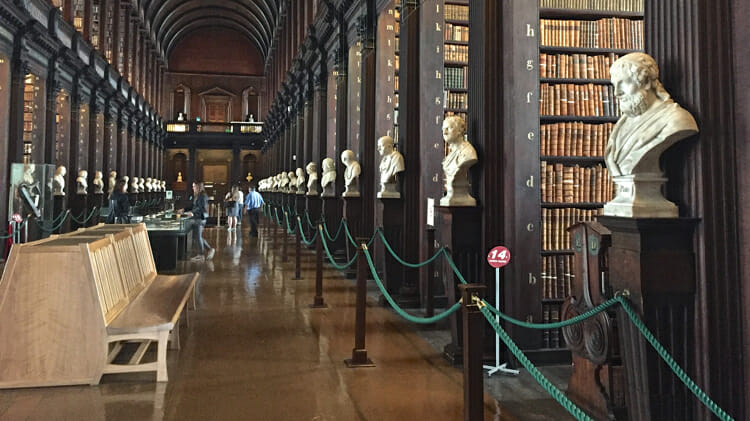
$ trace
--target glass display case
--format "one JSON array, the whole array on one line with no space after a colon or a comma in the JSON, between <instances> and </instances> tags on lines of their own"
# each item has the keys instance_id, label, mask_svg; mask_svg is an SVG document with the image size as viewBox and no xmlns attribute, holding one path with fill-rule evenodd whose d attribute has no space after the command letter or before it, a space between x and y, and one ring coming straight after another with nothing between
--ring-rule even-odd
<instances>
[{"instance_id":1,"label":"glass display case","mask_svg":"<svg viewBox=\"0 0 750 421\"><path fill-rule=\"evenodd\" d=\"M52 181L55 170L55 165L13 163L11 166L10 189L8 209L8 217L12 219L15 214L22 218L31 217L44 221L51 221L53 217L53 204Z\"/></svg>"},{"instance_id":2,"label":"glass display case","mask_svg":"<svg viewBox=\"0 0 750 421\"><path fill-rule=\"evenodd\" d=\"M181 232L188 231L192 225L192 218L182 217L172 212L162 212L157 214L145 216L142 221L145 224L148 231L170 231Z\"/></svg>"}]
</instances>

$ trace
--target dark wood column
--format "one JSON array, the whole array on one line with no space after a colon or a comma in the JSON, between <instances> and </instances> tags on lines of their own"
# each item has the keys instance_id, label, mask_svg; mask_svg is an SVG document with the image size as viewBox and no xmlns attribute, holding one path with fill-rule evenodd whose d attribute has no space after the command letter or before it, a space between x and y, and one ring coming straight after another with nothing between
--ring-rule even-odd
<instances>
[{"instance_id":1,"label":"dark wood column","mask_svg":"<svg viewBox=\"0 0 750 421\"><path fill-rule=\"evenodd\" d=\"M57 81L59 69L59 65L57 57L52 57L49 61L48 77L46 87L46 94L45 139L43 157L43 163L55 164L56 160L55 154L57 141L56 137L57 133L57 121L56 117L57 107L57 97L61 88L59 82Z\"/></svg>"},{"instance_id":2,"label":"dark wood column","mask_svg":"<svg viewBox=\"0 0 750 421\"><path fill-rule=\"evenodd\" d=\"M232 150L232 158L231 177L230 184L236 183L242 180L241 171L241 156L240 152L241 152L239 144L234 144Z\"/></svg>"},{"instance_id":3,"label":"dark wood column","mask_svg":"<svg viewBox=\"0 0 750 421\"><path fill-rule=\"evenodd\" d=\"M304 119L305 123L304 127L304 131L302 135L303 141L303 151L301 155L298 159L298 166L304 170L307 163L314 159L313 158L314 128L315 124L314 115L314 105L315 99L314 78L312 72L308 72L306 75L305 102L304 107Z\"/></svg>"},{"instance_id":4,"label":"dark wood column","mask_svg":"<svg viewBox=\"0 0 750 421\"><path fill-rule=\"evenodd\" d=\"M128 140L128 125L127 118L124 114L123 110L121 108L117 120L116 131L117 153L114 160L115 170L118 174L118 178L127 175Z\"/></svg>"},{"instance_id":5,"label":"dark wood column","mask_svg":"<svg viewBox=\"0 0 750 421\"><path fill-rule=\"evenodd\" d=\"M366 8L360 28L361 54L361 76L360 127L359 155L362 172L359 178L359 183L362 205L361 225L359 235L369 239L375 230L375 180L380 178L375 176L377 170L376 153L375 124L377 117L376 86L376 69L377 59L375 42L376 26L376 0L366 0L365 4Z\"/></svg>"},{"instance_id":6,"label":"dark wood column","mask_svg":"<svg viewBox=\"0 0 750 421\"><path fill-rule=\"evenodd\" d=\"M102 144L103 154L101 169L105 183L105 193L108 187L106 183L109 177L109 172L113 170L116 165L114 161L116 150L116 136L117 132L114 123L111 106L110 104L105 104L104 121L104 135Z\"/></svg>"},{"instance_id":7,"label":"dark wood column","mask_svg":"<svg viewBox=\"0 0 750 421\"><path fill-rule=\"evenodd\" d=\"M313 137L312 153L308 161L316 163L320 175L320 170L321 162L325 154L328 137L327 127L328 123L328 111L327 107L328 101L327 93L328 89L328 79L327 74L321 68L320 75L316 76L315 83L315 100L314 109L315 127ZM325 59L320 60L325 61Z\"/></svg>"},{"instance_id":8,"label":"dark wood column","mask_svg":"<svg viewBox=\"0 0 750 421\"><path fill-rule=\"evenodd\" d=\"M28 59L28 51L26 45L26 41L21 37L16 39L13 56L11 62L11 71L9 127L8 162L15 163L23 162L23 131L24 95L25 75L30 71ZM10 167L8 167L8 177L10 174Z\"/></svg>"},{"instance_id":9,"label":"dark wood column","mask_svg":"<svg viewBox=\"0 0 750 421\"><path fill-rule=\"evenodd\" d=\"M186 180L188 189L188 192L192 191L192 183L196 182L197 170L197 151L194 145L189 148L188 160L187 165L187 176Z\"/></svg>"},{"instance_id":10,"label":"dark wood column","mask_svg":"<svg viewBox=\"0 0 750 421\"><path fill-rule=\"evenodd\" d=\"M747 163L738 159L736 146L747 142L747 138L735 138L737 125L746 128L747 115L733 113L731 103L736 88L734 79L745 80L747 75L735 72L734 60L747 66L747 42L733 45L732 32L734 21L747 40L746 21L737 20L737 10L748 16L747 3L729 0L663 0L645 2L645 30L646 52L655 58L660 68L660 79L674 99L695 116L701 133L694 138L681 142L666 152L662 159L668 178L666 197L679 205L680 216L701 218L704 222L695 235L697 284L695 348L696 366L689 364L686 369L717 403L737 419L747 419L746 397L748 384L739 367L747 362L748 355L742 353L743 312L740 291L747 288L747 280L740 279L738 224L741 212L738 201L740 189L736 180L737 171ZM700 406L698 419L709 419L705 409Z\"/></svg>"},{"instance_id":11,"label":"dark wood column","mask_svg":"<svg viewBox=\"0 0 750 421\"><path fill-rule=\"evenodd\" d=\"M405 171L401 174L403 179L401 196L403 203L403 221L419 221L419 223L404 223L403 228L403 258L411 263L425 260L429 256L424 256L425 244L421 209L425 200L421 190L420 125L421 114L420 109L420 67L419 51L420 47L420 15L416 0L402 1L401 22L399 37L399 114L398 118L399 142L398 148L404 157ZM424 281L427 277L427 270L404 268L405 278L422 280L421 292L425 289Z\"/></svg>"},{"instance_id":12,"label":"dark wood column","mask_svg":"<svg viewBox=\"0 0 750 421\"><path fill-rule=\"evenodd\" d=\"M348 141L347 136L349 127L348 120L348 51L346 44L346 26L343 17L343 12L339 11L339 29L342 33L338 34L339 40L339 46L336 52L336 70L337 74L336 83L336 132L334 152L334 156L330 157L340 166L340 161L336 155L347 149ZM335 194L338 198L344 191L344 184L343 173L339 172L336 182ZM319 173L322 177L322 164L319 167Z\"/></svg>"},{"instance_id":13,"label":"dark wood column","mask_svg":"<svg viewBox=\"0 0 750 421\"><path fill-rule=\"evenodd\" d=\"M134 119L135 116L132 116L129 121L127 133L127 161L125 173L131 180L135 175L135 166L136 144L135 135L136 127L136 123Z\"/></svg>"}]
</instances>

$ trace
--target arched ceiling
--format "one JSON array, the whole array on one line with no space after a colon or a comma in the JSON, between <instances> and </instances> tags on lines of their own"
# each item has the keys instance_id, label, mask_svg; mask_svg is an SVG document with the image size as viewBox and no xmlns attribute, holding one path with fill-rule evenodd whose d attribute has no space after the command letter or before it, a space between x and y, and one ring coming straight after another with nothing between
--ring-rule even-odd
<instances>
[{"instance_id":1,"label":"arched ceiling","mask_svg":"<svg viewBox=\"0 0 750 421\"><path fill-rule=\"evenodd\" d=\"M147 29L152 35L157 45L165 57L169 57L171 51L181 38L200 28L219 26L237 30L255 44L265 60L269 51L282 0L135 0Z\"/></svg>"}]
</instances>

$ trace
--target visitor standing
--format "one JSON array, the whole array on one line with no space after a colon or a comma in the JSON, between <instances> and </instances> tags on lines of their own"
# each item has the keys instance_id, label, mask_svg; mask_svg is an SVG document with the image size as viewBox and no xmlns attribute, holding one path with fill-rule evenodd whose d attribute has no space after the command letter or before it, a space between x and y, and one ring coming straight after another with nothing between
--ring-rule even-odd
<instances>
[{"instance_id":1,"label":"visitor standing","mask_svg":"<svg viewBox=\"0 0 750 421\"><path fill-rule=\"evenodd\" d=\"M225 199L226 205L227 227L228 231L231 232L235 231L240 214L242 205L242 194L238 185L233 185L230 191L226 194Z\"/></svg>"},{"instance_id":2,"label":"visitor standing","mask_svg":"<svg viewBox=\"0 0 750 421\"><path fill-rule=\"evenodd\" d=\"M208 215L208 199L203 182L193 182L194 200L191 208L185 214L188 216L193 217L194 221L193 228L193 238L197 253L191 260L196 261L210 260L214 257L215 251L203 237L203 233Z\"/></svg>"},{"instance_id":3,"label":"visitor standing","mask_svg":"<svg viewBox=\"0 0 750 421\"><path fill-rule=\"evenodd\" d=\"M250 184L249 192L244 202L250 224L250 237L258 237L258 226L259 212L264 203L263 199L260 193L256 191L255 184Z\"/></svg>"}]
</instances>

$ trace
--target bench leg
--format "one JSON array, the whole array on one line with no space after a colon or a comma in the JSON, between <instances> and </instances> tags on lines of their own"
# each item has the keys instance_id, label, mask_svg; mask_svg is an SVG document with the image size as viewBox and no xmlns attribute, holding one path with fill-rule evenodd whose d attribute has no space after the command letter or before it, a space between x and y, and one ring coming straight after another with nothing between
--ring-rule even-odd
<instances>
[{"instance_id":1,"label":"bench leg","mask_svg":"<svg viewBox=\"0 0 750 421\"><path fill-rule=\"evenodd\" d=\"M157 382L168 382L167 367L167 350L169 334L169 331L160 331L159 334L157 356Z\"/></svg>"},{"instance_id":2,"label":"bench leg","mask_svg":"<svg viewBox=\"0 0 750 421\"><path fill-rule=\"evenodd\" d=\"M179 350L180 348L180 341L179 330L180 320L178 320L175 324L172 330L170 331L169 336L170 349L175 349Z\"/></svg>"}]
</instances>

